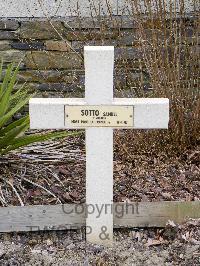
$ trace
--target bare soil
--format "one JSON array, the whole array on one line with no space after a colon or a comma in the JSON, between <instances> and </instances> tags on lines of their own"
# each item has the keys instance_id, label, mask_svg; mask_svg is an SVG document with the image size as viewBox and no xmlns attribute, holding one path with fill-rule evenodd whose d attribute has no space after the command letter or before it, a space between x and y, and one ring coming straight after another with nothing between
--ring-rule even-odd
<instances>
[{"instance_id":1,"label":"bare soil","mask_svg":"<svg viewBox=\"0 0 200 266\"><path fill-rule=\"evenodd\" d=\"M190 220L181 225L175 225L172 220L164 229L127 229L115 230L114 245L111 249L86 243L84 231L65 231L0 234L0 265L5 266L23 265L28 266L33 266L97 265L102 266L113 265L142 266L149 265L170 266L174 265L193 266L200 265L200 220ZM0 160L0 206L18 205L22 204L27 205L40 204L74 203L85 202L85 144L83 136L61 141L53 141L29 146L7 156ZM129 147L116 143L114 157L114 201L143 201L182 200L191 201L200 199L200 151L199 147L188 149L181 154L174 154L169 156L166 152L144 152L130 151Z\"/></svg>"},{"instance_id":2,"label":"bare soil","mask_svg":"<svg viewBox=\"0 0 200 266\"><path fill-rule=\"evenodd\" d=\"M71 138L58 142L53 141L29 146L21 150L17 153L13 153L4 158L0 163L0 186L4 203L0 199L0 206L17 205L21 205L19 196L24 205L43 204L73 203L85 202L85 142L83 137L82 137ZM200 200L200 148L196 147L185 151L181 155L174 154L169 156L164 152L130 152L121 145L115 144L114 163L114 201L117 202L129 200L132 201L159 201L166 200L170 201L181 200L189 201ZM14 188L18 191L18 197L16 194Z\"/></svg>"},{"instance_id":3,"label":"bare soil","mask_svg":"<svg viewBox=\"0 0 200 266\"><path fill-rule=\"evenodd\" d=\"M101 246L86 244L85 240L81 232L66 231L54 232L44 232L16 234L0 234L0 265L5 266L22 266L47 266L51 265L58 266L92 265L107 266L111 265L140 266L172 266L176 265L185 266L196 266L200 265L200 220L191 220L179 226L172 224L163 229L145 229L119 230L115 231L115 240L113 248L106 248Z\"/></svg>"}]
</instances>

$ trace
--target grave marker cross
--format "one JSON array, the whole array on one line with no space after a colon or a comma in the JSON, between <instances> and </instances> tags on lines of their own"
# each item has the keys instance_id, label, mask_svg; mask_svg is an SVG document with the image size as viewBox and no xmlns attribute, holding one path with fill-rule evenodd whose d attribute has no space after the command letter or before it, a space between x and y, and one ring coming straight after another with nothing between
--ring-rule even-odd
<instances>
[{"instance_id":1,"label":"grave marker cross","mask_svg":"<svg viewBox=\"0 0 200 266\"><path fill-rule=\"evenodd\" d=\"M94 208L94 212L87 215L86 224L93 231L87 235L87 240L93 243L107 245L112 245L113 235L113 215L110 208L105 211L106 207L112 206L113 198L113 128L129 128L144 129L167 128L169 117L169 100L164 98L113 98L113 81L114 59L114 47L98 46L84 48L85 70L85 98L71 98L67 99L61 98L46 98L40 99L34 98L30 100L30 124L32 129L75 129L86 128L86 205ZM98 209L104 208L99 217L98 213Z\"/></svg>"}]
</instances>

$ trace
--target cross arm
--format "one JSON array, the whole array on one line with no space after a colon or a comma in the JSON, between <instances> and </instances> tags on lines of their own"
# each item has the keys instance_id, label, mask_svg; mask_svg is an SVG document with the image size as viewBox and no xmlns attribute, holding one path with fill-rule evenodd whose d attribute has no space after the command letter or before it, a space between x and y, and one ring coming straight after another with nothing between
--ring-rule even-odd
<instances>
[{"instance_id":1,"label":"cross arm","mask_svg":"<svg viewBox=\"0 0 200 266\"><path fill-rule=\"evenodd\" d=\"M70 129L70 127L65 124L65 106L67 105L72 106L76 105L83 106L87 105L87 104L84 98L71 98L67 99L61 98L34 98L30 100L29 108L30 118L30 125L31 129ZM169 116L169 100L165 98L115 98L113 101L112 106L133 106L134 110L133 114L134 124L133 128L138 129L155 129L153 128L163 129L168 128Z\"/></svg>"},{"instance_id":2,"label":"cross arm","mask_svg":"<svg viewBox=\"0 0 200 266\"><path fill-rule=\"evenodd\" d=\"M169 99L165 98L115 98L114 100L114 104L117 105L130 105L134 107L134 128L137 129L166 129L168 128L169 120Z\"/></svg>"}]
</instances>

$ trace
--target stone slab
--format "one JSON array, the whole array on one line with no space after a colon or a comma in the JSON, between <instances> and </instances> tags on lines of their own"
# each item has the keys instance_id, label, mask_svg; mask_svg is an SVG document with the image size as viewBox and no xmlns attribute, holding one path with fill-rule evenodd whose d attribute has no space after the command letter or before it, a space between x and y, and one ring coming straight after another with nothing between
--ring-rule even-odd
<instances>
[{"instance_id":1,"label":"stone slab","mask_svg":"<svg viewBox=\"0 0 200 266\"><path fill-rule=\"evenodd\" d=\"M96 40L107 39L118 38L120 34L118 30L115 29L111 30L102 30L102 31L98 29L93 30L87 30L83 31L82 29L80 30L68 30L65 35L65 38L69 41L83 41Z\"/></svg>"},{"instance_id":2,"label":"stone slab","mask_svg":"<svg viewBox=\"0 0 200 266\"><path fill-rule=\"evenodd\" d=\"M45 42L45 46L46 50L51 51L58 51L67 52L71 51L71 42L67 41L68 40L64 41L65 40L59 41L52 40L48 40Z\"/></svg>"},{"instance_id":3,"label":"stone slab","mask_svg":"<svg viewBox=\"0 0 200 266\"><path fill-rule=\"evenodd\" d=\"M20 26L18 21L17 20L3 19L4 20L0 20L0 30L17 30L19 27Z\"/></svg>"},{"instance_id":4,"label":"stone slab","mask_svg":"<svg viewBox=\"0 0 200 266\"><path fill-rule=\"evenodd\" d=\"M20 71L17 78L19 80L17 81L23 82L27 81L27 80L31 82L50 83L66 83L66 85L68 84L81 82L82 83L84 82L84 78L83 77L84 73L80 71L76 70L72 71L62 70L45 70L47 71L41 70L29 70L25 71Z\"/></svg>"},{"instance_id":5,"label":"stone slab","mask_svg":"<svg viewBox=\"0 0 200 266\"><path fill-rule=\"evenodd\" d=\"M10 63L14 62L16 63L20 61L24 58L25 54L23 51L11 50L7 50L9 51L0 51L0 58L3 58L4 63Z\"/></svg>"},{"instance_id":6,"label":"stone slab","mask_svg":"<svg viewBox=\"0 0 200 266\"><path fill-rule=\"evenodd\" d=\"M44 70L55 69L70 69L72 70L81 68L83 63L82 58L77 53L73 52L69 53L63 52L59 52L57 51L53 52L47 51L49 52L38 51L34 51L32 52L28 52L26 53L25 64L27 68L34 69L40 69Z\"/></svg>"},{"instance_id":7,"label":"stone slab","mask_svg":"<svg viewBox=\"0 0 200 266\"><path fill-rule=\"evenodd\" d=\"M0 51L9 50L11 47L11 45L9 41L0 41Z\"/></svg>"},{"instance_id":8,"label":"stone slab","mask_svg":"<svg viewBox=\"0 0 200 266\"><path fill-rule=\"evenodd\" d=\"M22 50L43 50L45 49L44 44L43 42L13 42L12 41L11 46L13 49Z\"/></svg>"},{"instance_id":9,"label":"stone slab","mask_svg":"<svg viewBox=\"0 0 200 266\"><path fill-rule=\"evenodd\" d=\"M8 30L4 31L4 30L0 32L0 40L14 40L19 39L19 36L17 32L13 31L6 31Z\"/></svg>"},{"instance_id":10,"label":"stone slab","mask_svg":"<svg viewBox=\"0 0 200 266\"><path fill-rule=\"evenodd\" d=\"M20 38L27 39L33 39L31 40L37 39L41 39L45 40L46 39L50 39L54 38L57 39L61 39L62 34L63 35L66 35L66 28L62 25L61 21L51 21L51 22L40 20L41 21L35 20L33 21L23 21L21 22L20 33Z\"/></svg>"}]
</instances>

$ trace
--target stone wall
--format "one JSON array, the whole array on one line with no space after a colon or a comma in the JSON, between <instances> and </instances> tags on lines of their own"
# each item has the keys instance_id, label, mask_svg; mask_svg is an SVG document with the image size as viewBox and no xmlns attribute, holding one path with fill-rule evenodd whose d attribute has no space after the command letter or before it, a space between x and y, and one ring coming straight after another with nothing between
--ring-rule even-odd
<instances>
[{"instance_id":1,"label":"stone wall","mask_svg":"<svg viewBox=\"0 0 200 266\"><path fill-rule=\"evenodd\" d=\"M139 49L132 45L137 42L135 33L136 31L132 21L127 17L116 17L114 21L104 18L101 22L97 19L87 18L81 21L76 17L69 17L64 19L56 19L50 22L43 19L26 20L28 19L2 19L0 22L0 58L3 58L5 64L9 63L13 61L17 62L22 60L20 67L19 84L28 81L29 85L34 88L44 96L48 90L49 95L60 96L74 93L74 97L79 91L83 96L84 86L83 45L113 45L116 47L115 51L116 67L117 71L115 84L119 87L121 85L125 86L125 77L123 69L123 61L134 60L136 69L138 61L141 57ZM133 78L138 74L133 72Z\"/></svg>"},{"instance_id":2,"label":"stone wall","mask_svg":"<svg viewBox=\"0 0 200 266\"><path fill-rule=\"evenodd\" d=\"M49 20L41 18L27 19L29 18L1 18L0 23L0 58L3 58L5 65L13 61L18 62L22 60L20 64L20 73L18 77L18 87L26 81L29 86L38 92L39 96L57 97L80 96L84 96L84 80L83 49L84 45L115 45L115 88L118 95L123 96L122 89L130 90L132 86L137 86L137 82L142 79L145 88L149 88L149 74L144 65L142 53L140 47L140 40L138 34L138 26L132 18L127 16L109 16L95 18L87 17L81 19L77 17L56 18ZM185 22L187 25L187 38L192 38L194 27L194 17L189 17ZM159 27L152 29L147 19L144 24L147 37L152 31L159 31Z\"/></svg>"}]
</instances>

